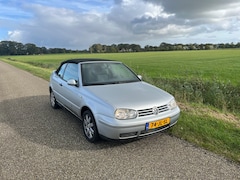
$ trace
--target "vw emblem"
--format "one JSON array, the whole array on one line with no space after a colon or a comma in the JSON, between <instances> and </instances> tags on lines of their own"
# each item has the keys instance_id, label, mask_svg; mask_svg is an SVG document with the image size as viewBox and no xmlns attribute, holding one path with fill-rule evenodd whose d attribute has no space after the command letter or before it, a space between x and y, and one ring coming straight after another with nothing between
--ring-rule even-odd
<instances>
[{"instance_id":1,"label":"vw emblem","mask_svg":"<svg viewBox=\"0 0 240 180\"><path fill-rule=\"evenodd\" d=\"M157 115L159 112L158 108L157 107L153 107L152 110L153 114Z\"/></svg>"}]
</instances>

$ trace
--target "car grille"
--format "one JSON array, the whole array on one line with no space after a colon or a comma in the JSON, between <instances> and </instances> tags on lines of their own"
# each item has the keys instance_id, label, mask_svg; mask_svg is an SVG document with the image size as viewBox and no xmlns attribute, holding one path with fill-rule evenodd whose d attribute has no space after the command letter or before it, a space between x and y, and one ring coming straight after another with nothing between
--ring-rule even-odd
<instances>
[{"instance_id":1,"label":"car grille","mask_svg":"<svg viewBox=\"0 0 240 180\"><path fill-rule=\"evenodd\" d=\"M154 113L153 108L150 108L146 109L138 110L138 117L148 116L149 115L153 115ZM158 113L161 113L169 110L169 109L167 105L162 105L164 106L159 106L157 107L158 111Z\"/></svg>"}]
</instances>

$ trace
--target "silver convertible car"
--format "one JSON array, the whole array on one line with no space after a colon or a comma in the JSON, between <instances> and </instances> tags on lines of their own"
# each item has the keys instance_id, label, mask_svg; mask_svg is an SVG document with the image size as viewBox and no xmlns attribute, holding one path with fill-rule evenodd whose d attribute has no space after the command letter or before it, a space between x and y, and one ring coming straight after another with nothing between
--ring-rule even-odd
<instances>
[{"instance_id":1,"label":"silver convertible car","mask_svg":"<svg viewBox=\"0 0 240 180\"><path fill-rule=\"evenodd\" d=\"M65 108L82 120L82 125L84 134L87 140L91 142L96 142L101 137L120 140L141 137L159 132L169 128L177 123L180 114L180 110L173 96L166 92L158 88L143 81L141 77L137 75L125 65L121 62L99 59L74 59L62 62L58 69L51 74L49 88L51 105L54 109L61 106Z\"/></svg>"}]
</instances>

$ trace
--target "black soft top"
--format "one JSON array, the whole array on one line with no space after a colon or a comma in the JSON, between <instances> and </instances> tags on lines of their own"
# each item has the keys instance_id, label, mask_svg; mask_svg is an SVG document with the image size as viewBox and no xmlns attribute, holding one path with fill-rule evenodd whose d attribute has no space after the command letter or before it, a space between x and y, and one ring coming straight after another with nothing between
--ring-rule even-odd
<instances>
[{"instance_id":1,"label":"black soft top","mask_svg":"<svg viewBox=\"0 0 240 180\"><path fill-rule=\"evenodd\" d=\"M114 60L100 59L96 59L90 58L92 59L88 58L85 58L87 59L72 59L66 60L61 63L61 65L65 63L76 63L77 64L82 62L97 61L112 61Z\"/></svg>"},{"instance_id":2,"label":"black soft top","mask_svg":"<svg viewBox=\"0 0 240 180\"><path fill-rule=\"evenodd\" d=\"M66 60L62 62L61 63L57 70L56 69L56 73L58 73L62 65L66 63L75 63L76 64L84 62L90 62L99 61L97 62L101 61L99 62L104 61L115 61L113 60L102 59L88 58L82 58L78 59L72 59Z\"/></svg>"}]
</instances>

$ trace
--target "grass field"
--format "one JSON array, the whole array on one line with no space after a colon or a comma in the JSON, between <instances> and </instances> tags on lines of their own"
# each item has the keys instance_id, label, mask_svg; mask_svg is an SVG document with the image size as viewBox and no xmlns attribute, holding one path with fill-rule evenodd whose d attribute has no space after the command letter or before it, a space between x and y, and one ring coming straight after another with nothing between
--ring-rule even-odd
<instances>
[{"instance_id":1,"label":"grass field","mask_svg":"<svg viewBox=\"0 0 240 180\"><path fill-rule=\"evenodd\" d=\"M53 69L57 68L61 61L74 58L98 58L118 60L123 62L133 69L139 74L143 75L144 79L168 91L174 95L179 103L182 112L179 121L176 126L169 130L168 133L191 142L235 161L240 162L240 117L239 113L240 107L240 81L238 75L240 71L240 50L234 50L191 51L157 52L131 53L101 54L72 54L50 55L20 56L16 56L0 57L0 59L30 72L47 80Z\"/></svg>"},{"instance_id":2,"label":"grass field","mask_svg":"<svg viewBox=\"0 0 240 180\"><path fill-rule=\"evenodd\" d=\"M229 82L235 85L240 83L240 79L238 77L240 66L240 50L225 50L203 51L194 51L152 52L137 53L99 54L72 54L50 55L21 56L11 56L8 58L22 62L53 69L57 67L61 61L68 59L77 58L99 58L108 59L119 60L125 63L136 71L140 74L143 73L152 78L156 78L160 77L167 78L181 78L183 79L196 78L196 77L207 80L211 80L216 79L226 83Z\"/></svg>"}]
</instances>

